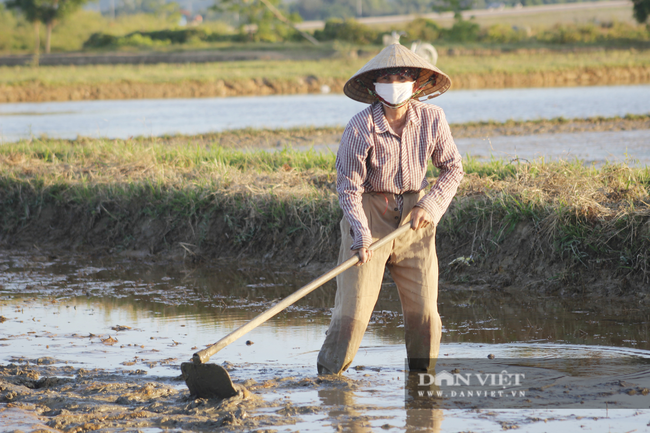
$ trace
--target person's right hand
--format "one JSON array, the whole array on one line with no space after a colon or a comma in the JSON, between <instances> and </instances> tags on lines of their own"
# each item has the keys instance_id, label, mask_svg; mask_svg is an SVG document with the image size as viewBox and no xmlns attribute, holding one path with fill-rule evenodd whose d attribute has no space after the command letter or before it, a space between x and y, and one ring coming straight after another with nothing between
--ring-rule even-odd
<instances>
[{"instance_id":1,"label":"person's right hand","mask_svg":"<svg viewBox=\"0 0 650 433\"><path fill-rule=\"evenodd\" d=\"M351 254L352 256L358 253L360 258L359 262L355 266L359 266L371 260L373 253L373 251L363 247L355 250L351 250Z\"/></svg>"}]
</instances>

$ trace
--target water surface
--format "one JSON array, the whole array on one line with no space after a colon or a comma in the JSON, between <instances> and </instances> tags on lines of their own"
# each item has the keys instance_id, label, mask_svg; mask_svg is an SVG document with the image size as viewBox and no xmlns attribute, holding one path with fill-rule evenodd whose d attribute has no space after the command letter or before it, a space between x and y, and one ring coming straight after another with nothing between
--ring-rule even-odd
<instances>
[{"instance_id":1,"label":"water surface","mask_svg":"<svg viewBox=\"0 0 650 433\"><path fill-rule=\"evenodd\" d=\"M305 272L283 267L261 267L255 263L218 261L199 269L178 264L125 258L94 260L82 257L63 257L0 251L0 315L6 319L0 326L0 363L37 363L38 359L88 369L101 368L127 378L146 375L147 380L170 380L179 375L179 363L189 359L194 351L217 340L314 277ZM483 358L492 353L498 359L510 357L608 358L650 359L650 332L648 310L589 298L587 293L575 299L561 299L527 292L518 288L498 292L482 286L449 285L442 283L439 302L444 328L440 357ZM283 389L260 395L271 402L281 398L297 406L315 405L326 409L326 413L304 414L294 424L278 426L284 431L378 430L388 423L399 431L437 431L493 431L512 421L525 431L576 430L585 425L595 431L623 428L627 431L646 426L650 412L622 410L605 414L605 410L554 410L502 411L486 416L475 410L426 411L404 407L404 344L399 299L393 284L386 280L359 353L346 376L360 385L352 389ZM327 328L334 299L334 286L330 283L212 357L212 362L227 363L236 381L315 377L315 360ZM102 341L109 337L118 340L110 345Z\"/></svg>"},{"instance_id":2,"label":"water surface","mask_svg":"<svg viewBox=\"0 0 650 433\"><path fill-rule=\"evenodd\" d=\"M633 130L631 131L611 131L541 134L522 136L505 136L462 138L454 139L459 151L463 156L470 155L480 160L488 160L492 158L507 160L526 160L531 161L541 158L549 160L580 160L587 164L602 165L607 162L614 163L624 163L635 166L650 166L650 130ZM313 146L299 146L297 150L304 150L313 149L319 152L336 153L338 149L339 143L331 143Z\"/></svg>"},{"instance_id":3,"label":"water surface","mask_svg":"<svg viewBox=\"0 0 650 433\"><path fill-rule=\"evenodd\" d=\"M133 136L158 136L168 134L195 134L243 128L286 128L308 126L344 126L353 115L367 106L340 95L293 95L279 96L188 99L86 101L0 104L0 138L4 141L15 141L22 138L45 135L52 137L73 139L79 136L121 138ZM595 116L621 116L629 113L644 114L650 112L650 85L636 85L632 86L618 86L482 90L453 90L430 101L443 108L450 123L495 120L493 121L544 119L557 117L580 118Z\"/></svg>"}]
</instances>

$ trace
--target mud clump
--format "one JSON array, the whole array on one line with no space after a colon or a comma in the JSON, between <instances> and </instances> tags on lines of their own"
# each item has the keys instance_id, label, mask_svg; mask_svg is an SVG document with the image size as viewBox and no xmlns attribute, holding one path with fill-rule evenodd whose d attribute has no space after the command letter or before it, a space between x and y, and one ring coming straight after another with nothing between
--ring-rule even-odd
<instances>
[{"instance_id":1,"label":"mud clump","mask_svg":"<svg viewBox=\"0 0 650 433\"><path fill-rule=\"evenodd\" d=\"M68 431L84 431L119 426L123 428L138 428L170 426L177 428L200 428L208 426L241 425L243 419L247 418L247 409L243 407L251 398L246 399L241 397L232 401L216 401L212 400L194 401L189 404L182 403L189 398L187 391L179 391L172 386L157 382L140 383L129 378L127 383L122 379L102 373L80 376L76 379L68 378L44 378L38 381L26 376L25 370L14 367L3 367L0 379L0 402L12 403L15 407L50 418L46 423L47 427ZM33 377L39 374L32 370L28 375Z\"/></svg>"},{"instance_id":2,"label":"mud clump","mask_svg":"<svg viewBox=\"0 0 650 433\"><path fill-rule=\"evenodd\" d=\"M110 336L108 337L100 340L103 344L108 345L112 345L118 342L118 340Z\"/></svg>"},{"instance_id":3,"label":"mud clump","mask_svg":"<svg viewBox=\"0 0 650 433\"><path fill-rule=\"evenodd\" d=\"M162 387L158 384L152 383L147 383L147 384L133 391L118 397L115 402L116 404L129 405L136 403L149 402L153 400L157 400L162 397L166 397L176 393L176 391L170 388L166 388Z\"/></svg>"},{"instance_id":4,"label":"mud clump","mask_svg":"<svg viewBox=\"0 0 650 433\"><path fill-rule=\"evenodd\" d=\"M173 428L183 430L209 430L218 428L222 431L248 431L259 428L269 429L280 425L295 424L301 415L314 414L321 410L315 406L295 406L283 400L267 401L238 384L241 391L232 398L222 399L193 398L185 388L179 388L170 378L157 378L153 381L122 374L112 374L101 370L83 371L66 369L66 373L72 377L39 377L45 373L65 374L51 365L28 369L13 365L0 366L0 402L44 420L46 427L67 432L78 432L105 429ZM254 387L259 392L272 392L276 390L307 386L351 389L353 381L348 379L304 380L298 381L292 377L269 380ZM257 412L261 408L278 408L271 414Z\"/></svg>"}]
</instances>

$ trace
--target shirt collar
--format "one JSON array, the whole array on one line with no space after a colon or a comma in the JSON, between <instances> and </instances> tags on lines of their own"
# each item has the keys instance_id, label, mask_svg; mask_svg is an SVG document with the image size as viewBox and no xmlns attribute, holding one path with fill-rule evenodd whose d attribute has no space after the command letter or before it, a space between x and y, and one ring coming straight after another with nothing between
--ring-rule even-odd
<instances>
[{"instance_id":1,"label":"shirt collar","mask_svg":"<svg viewBox=\"0 0 650 433\"><path fill-rule=\"evenodd\" d=\"M379 101L372 104L372 112L374 121L376 128L376 133L384 133L390 131L390 128L384 114L382 105ZM420 125L420 119L412 101L408 104L407 115L407 120L406 124L412 123L415 125Z\"/></svg>"}]
</instances>

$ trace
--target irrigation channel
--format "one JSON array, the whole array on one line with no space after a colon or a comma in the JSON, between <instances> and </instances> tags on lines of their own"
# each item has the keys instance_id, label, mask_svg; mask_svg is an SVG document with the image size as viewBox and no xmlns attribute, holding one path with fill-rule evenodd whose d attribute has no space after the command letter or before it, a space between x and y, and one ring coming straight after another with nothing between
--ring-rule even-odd
<instances>
[{"instance_id":1,"label":"irrigation channel","mask_svg":"<svg viewBox=\"0 0 650 433\"><path fill-rule=\"evenodd\" d=\"M604 302L589 302L531 295L515 289L510 293L496 293L482 286L441 285L439 303L444 326L438 371L456 359L470 359L474 362L499 362L499 371L519 368L528 361L534 363L525 370L529 382L518 389L528 393L520 408L493 409L495 398L481 403L440 408L409 404L402 321L397 291L391 283L385 283L362 346L350 369L341 380L319 380L314 363L329 321L335 290L331 282L213 357L212 361L228 367L235 382L249 387L254 397L239 403L223 419L207 410L218 404L212 401L192 401L179 375L179 364L204 345L211 343L307 282L313 275L278 267L262 267L241 261L220 261L198 269L147 259L119 256L100 260L83 257L1 252L0 261L0 369L19 383L30 368L53 381L32 390L25 386L4 387L14 393L10 405L0 399L0 431L34 430L40 425L66 430L86 424L103 431L206 431L221 427L227 431L264 430L314 432L351 431L401 431L488 432L511 428L533 432L564 431L648 431L650 420L650 340L647 310ZM610 361L624 365L626 370L612 378L612 370L598 373L598 366ZM551 369L536 364L543 360L558 361ZM141 416L129 418L136 410Z\"/></svg>"}]
</instances>

